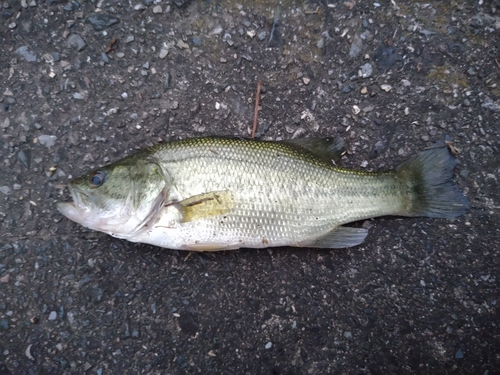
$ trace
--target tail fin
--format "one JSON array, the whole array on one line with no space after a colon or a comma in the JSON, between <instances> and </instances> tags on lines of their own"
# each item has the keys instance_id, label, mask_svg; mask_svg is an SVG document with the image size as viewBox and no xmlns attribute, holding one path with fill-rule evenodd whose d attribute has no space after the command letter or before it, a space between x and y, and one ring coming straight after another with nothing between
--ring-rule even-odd
<instances>
[{"instance_id":1,"label":"tail fin","mask_svg":"<svg viewBox=\"0 0 500 375\"><path fill-rule=\"evenodd\" d=\"M459 216L465 213L469 207L468 200L455 185L452 179L453 169L456 164L456 159L450 152L447 147L441 147L423 151L415 157L397 167L396 172L397 177L401 181L405 182L409 189L409 199L408 210L402 215L409 216L423 216L439 218L451 218Z\"/></svg>"}]
</instances>

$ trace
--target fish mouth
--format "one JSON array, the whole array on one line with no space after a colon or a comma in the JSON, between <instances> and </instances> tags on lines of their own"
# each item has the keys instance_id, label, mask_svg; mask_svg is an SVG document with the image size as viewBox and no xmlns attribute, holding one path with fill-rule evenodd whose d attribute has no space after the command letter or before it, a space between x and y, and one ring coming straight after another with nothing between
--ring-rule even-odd
<instances>
[{"instance_id":1,"label":"fish mouth","mask_svg":"<svg viewBox=\"0 0 500 375\"><path fill-rule=\"evenodd\" d=\"M71 202L61 202L57 203L57 208L59 212L71 220L79 223L83 223L90 215L92 211L90 208L83 204L81 195L86 195L78 191L69 183L68 188L71 194L73 201Z\"/></svg>"}]
</instances>

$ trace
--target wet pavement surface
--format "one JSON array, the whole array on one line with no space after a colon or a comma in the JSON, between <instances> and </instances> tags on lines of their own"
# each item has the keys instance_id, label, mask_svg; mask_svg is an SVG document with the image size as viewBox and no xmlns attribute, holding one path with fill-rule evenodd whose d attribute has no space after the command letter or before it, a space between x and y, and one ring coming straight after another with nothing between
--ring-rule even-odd
<instances>
[{"instance_id":1,"label":"wet pavement surface","mask_svg":"<svg viewBox=\"0 0 500 375\"><path fill-rule=\"evenodd\" d=\"M496 1L375 1L162 1L126 2L115 1L5 0L0 5L0 374L391 374L500 374L499 288L500 176L500 3ZM449 139L458 159L454 180L472 203L468 213L454 220L383 217L357 224L371 228L366 242L356 248L337 250L299 249L240 250L215 253L188 253L135 244L88 230L64 218L56 209L56 202L71 199L65 185L70 178L158 142L203 135L251 136L256 87L262 81L258 133L263 140L336 135L346 139L348 152L339 162L342 166L372 171L394 167L426 147Z\"/></svg>"}]
</instances>

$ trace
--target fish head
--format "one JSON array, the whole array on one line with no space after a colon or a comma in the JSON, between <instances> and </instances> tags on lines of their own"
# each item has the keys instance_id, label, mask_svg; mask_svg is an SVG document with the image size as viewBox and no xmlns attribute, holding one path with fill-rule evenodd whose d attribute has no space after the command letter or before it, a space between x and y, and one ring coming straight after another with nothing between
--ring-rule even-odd
<instances>
[{"instance_id":1,"label":"fish head","mask_svg":"<svg viewBox=\"0 0 500 375\"><path fill-rule=\"evenodd\" d=\"M134 234L146 225L148 221L154 218L163 205L166 195L166 180L160 166L152 161L132 155L116 163L89 172L78 178L71 180L68 185L73 201L58 203L58 210L66 217L88 228L104 232L120 238L126 238Z\"/></svg>"}]
</instances>

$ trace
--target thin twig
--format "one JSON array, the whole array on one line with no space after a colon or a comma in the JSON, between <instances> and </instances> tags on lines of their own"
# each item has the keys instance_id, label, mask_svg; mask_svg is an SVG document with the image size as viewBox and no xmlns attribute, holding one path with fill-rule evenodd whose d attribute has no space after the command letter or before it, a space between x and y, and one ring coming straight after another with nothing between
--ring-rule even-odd
<instances>
[{"instance_id":1,"label":"thin twig","mask_svg":"<svg viewBox=\"0 0 500 375\"><path fill-rule=\"evenodd\" d=\"M254 139L257 127L258 109L259 107L260 95L262 83L260 80L257 85L256 99L255 103L254 116L254 120L252 134L252 139Z\"/></svg>"}]
</instances>

